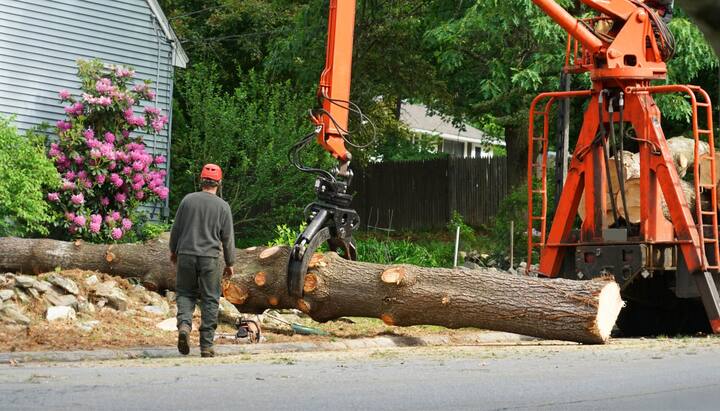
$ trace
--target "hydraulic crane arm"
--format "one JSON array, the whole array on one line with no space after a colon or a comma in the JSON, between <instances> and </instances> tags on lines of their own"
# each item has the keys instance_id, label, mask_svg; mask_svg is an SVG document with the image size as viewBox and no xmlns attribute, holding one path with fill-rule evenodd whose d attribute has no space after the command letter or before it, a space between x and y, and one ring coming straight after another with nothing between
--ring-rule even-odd
<instances>
[{"instance_id":1,"label":"hydraulic crane arm","mask_svg":"<svg viewBox=\"0 0 720 411\"><path fill-rule=\"evenodd\" d=\"M349 107L354 32L355 12L356 4L355 0L332 0L330 5L326 54L326 64L321 76L318 96L321 100L322 108L317 116L313 118L314 123L320 127L317 137L318 143L342 163L348 162L351 157L344 144L344 136L348 133Z\"/></svg>"},{"instance_id":2,"label":"hydraulic crane arm","mask_svg":"<svg viewBox=\"0 0 720 411\"><path fill-rule=\"evenodd\" d=\"M330 0L325 70L322 73L318 90L319 108L312 112L312 120L316 127L315 132L305 137L290 150L290 161L302 171L317 174L315 185L316 200L305 208L307 227L297 238L289 256L287 282L289 294L298 297L303 295L304 282L309 262L316 249L326 241L331 250L340 252L345 258L356 259L356 252L352 236L360 221L358 214L351 207L352 197L347 191L352 178L352 171L349 166L352 157L345 145L348 134L349 113L353 111L364 117L350 100L351 78L356 0ZM305 167L300 163L299 151L311 141L312 137L339 162L338 166L330 171Z\"/></svg>"},{"instance_id":3,"label":"hydraulic crane arm","mask_svg":"<svg viewBox=\"0 0 720 411\"><path fill-rule=\"evenodd\" d=\"M535 4L564 29L583 47L582 60L574 67L575 71L590 71L592 79L630 79L641 80L652 79L657 80L666 78L667 69L665 62L672 58L674 51L674 40L665 23L672 15L672 0L582 0L583 3L601 14L598 18L587 21L574 17L554 0L532 0ZM603 20L611 24L608 32L602 33L595 27L595 23Z\"/></svg>"}]
</instances>

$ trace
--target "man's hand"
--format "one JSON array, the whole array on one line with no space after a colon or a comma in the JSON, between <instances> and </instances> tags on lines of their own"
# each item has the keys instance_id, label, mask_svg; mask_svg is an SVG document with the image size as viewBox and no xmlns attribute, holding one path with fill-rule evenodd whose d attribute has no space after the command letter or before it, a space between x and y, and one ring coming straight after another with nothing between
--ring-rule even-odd
<instances>
[{"instance_id":1,"label":"man's hand","mask_svg":"<svg viewBox=\"0 0 720 411\"><path fill-rule=\"evenodd\" d=\"M170 258L170 259L173 264L177 264L177 254L175 253L171 253Z\"/></svg>"},{"instance_id":2,"label":"man's hand","mask_svg":"<svg viewBox=\"0 0 720 411\"><path fill-rule=\"evenodd\" d=\"M234 267L232 266L226 266L223 273L223 277L227 279L228 278L232 277L234 274Z\"/></svg>"}]
</instances>

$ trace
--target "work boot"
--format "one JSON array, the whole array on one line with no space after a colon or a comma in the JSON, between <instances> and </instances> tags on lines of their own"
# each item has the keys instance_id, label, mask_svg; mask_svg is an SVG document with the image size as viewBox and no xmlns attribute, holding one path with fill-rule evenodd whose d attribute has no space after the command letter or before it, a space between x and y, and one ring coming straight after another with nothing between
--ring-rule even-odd
<instances>
[{"instance_id":1,"label":"work boot","mask_svg":"<svg viewBox=\"0 0 720 411\"><path fill-rule=\"evenodd\" d=\"M179 352L183 355L188 355L190 351L189 338L190 333L191 329L190 326L183 322L178 328L178 340L177 347Z\"/></svg>"},{"instance_id":2,"label":"work boot","mask_svg":"<svg viewBox=\"0 0 720 411\"><path fill-rule=\"evenodd\" d=\"M213 347L201 347L201 357L206 358L210 358L215 357L215 352Z\"/></svg>"}]
</instances>

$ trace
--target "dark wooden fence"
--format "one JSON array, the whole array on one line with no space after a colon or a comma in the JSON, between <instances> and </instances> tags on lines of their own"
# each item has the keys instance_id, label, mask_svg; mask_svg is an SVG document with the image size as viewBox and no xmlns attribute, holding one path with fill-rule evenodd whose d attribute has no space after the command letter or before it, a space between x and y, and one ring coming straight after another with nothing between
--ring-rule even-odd
<instances>
[{"instance_id":1,"label":"dark wooden fence","mask_svg":"<svg viewBox=\"0 0 720 411\"><path fill-rule=\"evenodd\" d=\"M476 159L448 158L424 161L411 161L378 163L355 169L355 176L350 189L355 193L354 206L361 216L363 229L369 226L390 229L421 229L445 227L449 221L452 211L457 210L468 224L477 225L488 223L497 212L501 202L508 193L507 170L506 157L489 159Z\"/></svg>"}]
</instances>

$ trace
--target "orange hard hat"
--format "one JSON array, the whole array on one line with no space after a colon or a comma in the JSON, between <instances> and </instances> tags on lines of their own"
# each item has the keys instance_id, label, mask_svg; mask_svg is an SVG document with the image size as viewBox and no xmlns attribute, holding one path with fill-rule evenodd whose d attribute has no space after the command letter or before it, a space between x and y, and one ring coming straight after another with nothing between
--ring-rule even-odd
<instances>
[{"instance_id":1,"label":"orange hard hat","mask_svg":"<svg viewBox=\"0 0 720 411\"><path fill-rule=\"evenodd\" d=\"M222 172L221 168L217 165L213 164L206 164L203 168L200 176L202 180L203 179L207 179L219 182L222 180Z\"/></svg>"}]
</instances>

